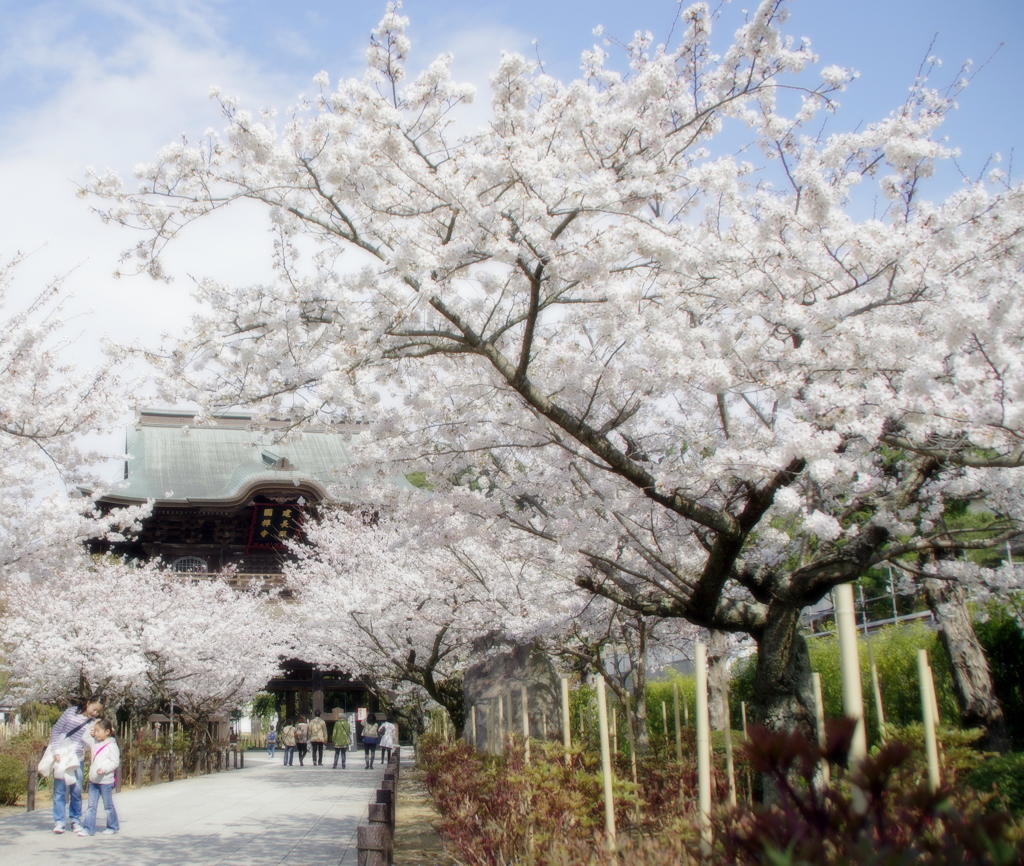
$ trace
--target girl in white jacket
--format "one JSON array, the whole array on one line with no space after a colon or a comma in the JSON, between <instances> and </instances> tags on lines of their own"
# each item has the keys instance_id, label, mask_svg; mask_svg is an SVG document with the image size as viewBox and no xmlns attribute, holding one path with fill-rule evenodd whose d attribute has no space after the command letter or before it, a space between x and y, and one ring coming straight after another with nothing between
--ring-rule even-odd
<instances>
[{"instance_id":1,"label":"girl in white jacket","mask_svg":"<svg viewBox=\"0 0 1024 866\"><path fill-rule=\"evenodd\" d=\"M118 746L113 736L113 727L110 721L102 719L93 725L92 738L95 742L92 748L90 765L88 802L81 829L76 832L81 836L90 836L95 834L99 801L102 796L106 818L106 829L102 832L109 835L117 833L120 828L112 797L116 779L116 771L120 764L120 755Z\"/></svg>"}]
</instances>

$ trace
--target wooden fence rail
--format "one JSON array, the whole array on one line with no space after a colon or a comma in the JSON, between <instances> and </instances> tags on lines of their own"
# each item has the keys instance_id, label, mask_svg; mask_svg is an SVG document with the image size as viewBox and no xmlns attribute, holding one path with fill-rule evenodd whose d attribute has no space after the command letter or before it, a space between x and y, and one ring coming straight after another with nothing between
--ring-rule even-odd
<instances>
[{"instance_id":1,"label":"wooden fence rail","mask_svg":"<svg viewBox=\"0 0 1024 866\"><path fill-rule=\"evenodd\" d=\"M134 778L135 787L140 788L147 784L154 785L164 781L172 782L179 778L187 778L190 773L186 756L167 752L144 756L134 756L123 762L118 774L117 791L121 790L122 782L127 778ZM226 748L199 751L195 757L192 776L245 768L245 752ZM35 810L39 775L36 760L27 766L27 786L26 809L31 812Z\"/></svg>"},{"instance_id":2,"label":"wooden fence rail","mask_svg":"<svg viewBox=\"0 0 1024 866\"><path fill-rule=\"evenodd\" d=\"M400 748L395 748L384 771L381 788L376 791L375 800L369 804L367 823L358 825L357 831L357 866L392 866L394 854L394 837L396 825L397 797L400 769Z\"/></svg>"}]
</instances>

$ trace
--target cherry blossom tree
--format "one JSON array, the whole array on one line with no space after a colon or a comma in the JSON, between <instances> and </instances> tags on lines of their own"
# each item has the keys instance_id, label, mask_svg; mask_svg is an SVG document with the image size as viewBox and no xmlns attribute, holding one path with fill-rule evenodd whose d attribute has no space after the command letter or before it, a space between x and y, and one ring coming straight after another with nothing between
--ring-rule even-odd
<instances>
[{"instance_id":1,"label":"cherry blossom tree","mask_svg":"<svg viewBox=\"0 0 1024 866\"><path fill-rule=\"evenodd\" d=\"M4 382L4 396L0 404L0 490L5 504L0 513L0 586L11 574L47 575L72 561L85 559L87 540L136 527L147 508L118 509L105 516L94 509L91 496L82 493L78 485L95 485L95 478L88 468L102 457L83 450L79 441L84 434L109 431L128 403L114 363L103 363L86 373L79 373L64 359L68 349L61 312L62 286L57 280L21 310L11 302L12 285L21 256L0 267L0 373Z\"/></svg>"},{"instance_id":2,"label":"cherry blossom tree","mask_svg":"<svg viewBox=\"0 0 1024 866\"><path fill-rule=\"evenodd\" d=\"M305 658L332 667L346 668L379 689L416 686L444 708L459 731L464 725L463 673L484 639L497 636L499 642L531 642L548 622L562 623L585 599L569 580L560 582L530 555L506 553L494 537L483 539L478 531L467 535L455 527L464 516L454 515L440 523L430 520L437 503L421 503L417 521L402 520L398 512L370 523L361 515L335 510L306 525L304 543L295 545L296 561L286 566L288 584L297 599L289 612Z\"/></svg>"},{"instance_id":3,"label":"cherry blossom tree","mask_svg":"<svg viewBox=\"0 0 1024 866\"><path fill-rule=\"evenodd\" d=\"M963 82L941 93L922 78L892 114L853 132L832 131L836 96L852 73L829 65L813 80L811 47L785 38L783 2L763 0L719 53L712 46L714 17L702 3L689 8L679 41L659 46L640 34L624 48L628 68L619 72L601 46L583 55L583 78L563 85L521 55L504 54L492 79L491 120L480 132L459 136L448 123L472 92L451 80L447 55L408 81L406 22L392 5L372 38L364 79L343 81L298 104L279 129L272 112L255 115L222 97L227 132L170 145L138 170L135 189L110 172L92 176L87 191L101 198L103 218L144 231L131 255L149 274L164 277L160 253L189 223L240 201L264 205L277 236L275 285L236 287L204 281L196 294L207 310L190 338L161 357L168 395L187 396L209 408L241 403L296 420L361 413L373 417L361 451L385 473L427 471L438 492L467 477L488 493L474 507L487 519L501 519L573 560L577 585L638 613L752 636L758 645L755 718L771 727L813 730L809 659L798 626L801 609L872 566L893 559L943 574L933 553L997 544L1019 530L1021 507L1022 191L996 172L935 201L928 198L930 177L952 152L937 133ZM992 517L980 532L957 533L940 520L947 502L984 501ZM314 245L308 265L297 253Z\"/></svg>"},{"instance_id":4,"label":"cherry blossom tree","mask_svg":"<svg viewBox=\"0 0 1024 866\"><path fill-rule=\"evenodd\" d=\"M91 691L102 691L111 705L125 705L142 714L174 703L176 716L191 733L195 749L206 743L209 717L235 709L261 690L277 669L282 650L282 630L266 597L239 592L218 580L187 580L154 566L139 567L102 561L90 567L68 569L43 581L12 577L1 593L7 612L0 620L0 641L17 697L25 700L66 701L80 694L84 683Z\"/></svg>"}]
</instances>

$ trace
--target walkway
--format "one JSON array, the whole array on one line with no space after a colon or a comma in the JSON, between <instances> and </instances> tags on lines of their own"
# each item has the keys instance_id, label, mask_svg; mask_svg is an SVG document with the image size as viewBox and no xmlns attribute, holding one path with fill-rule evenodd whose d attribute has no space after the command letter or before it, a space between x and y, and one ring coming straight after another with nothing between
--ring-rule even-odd
<instances>
[{"instance_id":1,"label":"walkway","mask_svg":"<svg viewBox=\"0 0 1024 866\"><path fill-rule=\"evenodd\" d=\"M328 751L324 767L282 767L280 753L273 763L257 752L246 753L246 768L123 792L114 796L122 831L115 836L98 834L84 839L69 831L62 835L53 835L51 809L0 818L0 863L22 866L49 866L70 862L78 866L260 866L348 866L356 863L355 830L382 778L383 767L364 771L361 754L351 756L348 770L332 770L328 763L334 756ZM97 831L104 827L101 804Z\"/></svg>"}]
</instances>

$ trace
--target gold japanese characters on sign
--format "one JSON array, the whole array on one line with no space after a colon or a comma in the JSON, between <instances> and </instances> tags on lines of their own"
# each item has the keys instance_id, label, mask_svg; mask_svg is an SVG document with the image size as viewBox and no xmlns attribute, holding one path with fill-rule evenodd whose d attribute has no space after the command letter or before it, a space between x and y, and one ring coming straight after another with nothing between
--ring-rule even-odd
<instances>
[{"instance_id":1,"label":"gold japanese characters on sign","mask_svg":"<svg viewBox=\"0 0 1024 866\"><path fill-rule=\"evenodd\" d=\"M281 548L287 540L297 537L300 530L302 511L301 507L294 505L257 504L254 510L248 545L248 549L274 549Z\"/></svg>"}]
</instances>

